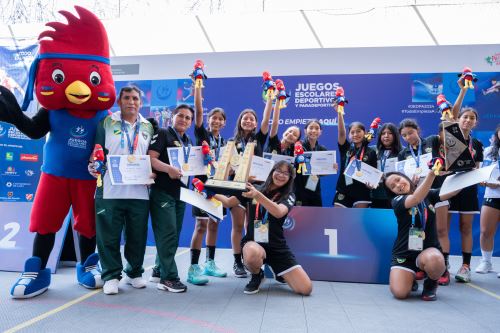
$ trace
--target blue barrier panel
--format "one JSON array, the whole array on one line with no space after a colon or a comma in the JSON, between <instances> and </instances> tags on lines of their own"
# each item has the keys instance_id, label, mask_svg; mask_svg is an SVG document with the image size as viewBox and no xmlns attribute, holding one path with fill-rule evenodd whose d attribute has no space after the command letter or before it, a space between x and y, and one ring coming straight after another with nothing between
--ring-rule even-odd
<instances>
[{"instance_id":1,"label":"blue barrier panel","mask_svg":"<svg viewBox=\"0 0 500 333\"><path fill-rule=\"evenodd\" d=\"M372 209L317 208L309 207L294 207L291 211L285 225L285 235L287 242L295 255L298 261L313 280L388 284L389 277L392 246L397 234L397 222L392 210Z\"/></svg>"}]
</instances>

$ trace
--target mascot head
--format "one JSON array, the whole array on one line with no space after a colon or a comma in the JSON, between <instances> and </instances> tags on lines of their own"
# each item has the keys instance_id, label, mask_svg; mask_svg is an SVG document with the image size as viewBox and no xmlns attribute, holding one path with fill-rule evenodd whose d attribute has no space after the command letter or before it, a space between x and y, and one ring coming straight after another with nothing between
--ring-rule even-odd
<instances>
[{"instance_id":1,"label":"mascot head","mask_svg":"<svg viewBox=\"0 0 500 333\"><path fill-rule=\"evenodd\" d=\"M111 70L109 55L109 45L106 31L102 23L93 13L79 6L74 6L80 18L66 11L59 12L67 19L68 23L50 22L45 25L54 29L45 31L39 35L40 47L38 54L30 69L30 81L22 108L25 111L33 97L33 87L38 100L43 107L50 110L65 109L96 111L109 109L113 105L116 95Z\"/></svg>"}]
</instances>

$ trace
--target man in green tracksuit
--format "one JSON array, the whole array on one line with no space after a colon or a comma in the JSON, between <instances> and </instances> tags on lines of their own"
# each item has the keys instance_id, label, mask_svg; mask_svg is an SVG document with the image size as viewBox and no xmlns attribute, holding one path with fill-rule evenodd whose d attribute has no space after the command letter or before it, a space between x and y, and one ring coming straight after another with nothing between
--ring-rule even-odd
<instances>
[{"instance_id":1,"label":"man in green tracksuit","mask_svg":"<svg viewBox=\"0 0 500 333\"><path fill-rule=\"evenodd\" d=\"M112 185L109 169L111 167L108 162L107 171L103 174L103 185L97 188L95 199L97 244L102 270L102 278L105 283L103 289L104 293L109 295L118 293L118 285L122 275L123 266L120 251L120 245L122 232L124 229L125 243L124 254L127 264L124 270L126 282L136 288L144 288L147 284L142 277L143 265L147 236L147 230L149 211L149 193L147 185ZM136 87L131 86L122 88L119 95L118 104L121 110L106 117L98 126L95 143L103 147L105 155L127 155L126 159L130 162L147 154L148 147L153 135L153 127L139 112L142 102L141 98L142 92ZM95 170L91 164L89 168L90 172L95 175Z\"/></svg>"}]
</instances>

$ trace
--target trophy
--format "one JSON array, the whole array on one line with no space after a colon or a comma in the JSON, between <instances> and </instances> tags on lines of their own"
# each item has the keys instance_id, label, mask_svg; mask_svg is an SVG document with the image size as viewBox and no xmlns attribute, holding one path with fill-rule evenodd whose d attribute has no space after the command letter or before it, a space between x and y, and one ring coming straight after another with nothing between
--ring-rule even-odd
<instances>
[{"instance_id":1,"label":"trophy","mask_svg":"<svg viewBox=\"0 0 500 333\"><path fill-rule=\"evenodd\" d=\"M444 136L445 170L448 171L464 171L472 169L475 167L475 163L468 145L459 127L459 124L455 122L442 121Z\"/></svg>"},{"instance_id":2,"label":"trophy","mask_svg":"<svg viewBox=\"0 0 500 333\"><path fill-rule=\"evenodd\" d=\"M235 154L236 150L234 140L229 140L219 160L217 169L213 178L209 179L205 182L205 187L213 192L223 194L232 195L247 191L246 185L250 170L252 159L255 147L255 142L250 142L246 144L245 149L242 156ZM237 164L238 166L233 180L228 180L229 172L231 168L231 164Z\"/></svg>"}]
</instances>

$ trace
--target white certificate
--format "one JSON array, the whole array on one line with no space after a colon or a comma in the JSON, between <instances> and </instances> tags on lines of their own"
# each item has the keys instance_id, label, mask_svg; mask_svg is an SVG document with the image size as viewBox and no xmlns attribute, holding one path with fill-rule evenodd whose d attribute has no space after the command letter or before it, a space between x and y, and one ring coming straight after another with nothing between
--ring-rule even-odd
<instances>
[{"instance_id":1,"label":"white certificate","mask_svg":"<svg viewBox=\"0 0 500 333\"><path fill-rule=\"evenodd\" d=\"M304 175L322 175L337 174L337 171L334 167L334 163L336 163L336 150L330 151L321 151L305 152L304 156L306 160L306 164L307 170L301 173Z\"/></svg>"},{"instance_id":2,"label":"white certificate","mask_svg":"<svg viewBox=\"0 0 500 333\"><path fill-rule=\"evenodd\" d=\"M417 168L415 159L412 157L402 161L396 162L396 171L403 173L411 179L414 175L418 175L421 178L426 176L430 170L427 164L429 162L432 160L432 153L428 153L426 154L421 154L420 159L419 168Z\"/></svg>"},{"instance_id":3,"label":"white certificate","mask_svg":"<svg viewBox=\"0 0 500 333\"><path fill-rule=\"evenodd\" d=\"M207 168L204 164L204 160L202 151L200 146L191 146L191 147L187 161L186 162L184 154L188 147L171 147L167 148L167 152L171 166L173 166L181 170L184 177L185 176L206 175L207 171Z\"/></svg>"},{"instance_id":4,"label":"white certificate","mask_svg":"<svg viewBox=\"0 0 500 333\"><path fill-rule=\"evenodd\" d=\"M180 200L192 205L206 212L214 218L214 219L219 221L223 219L223 210L222 203L214 199L207 199L201 194L183 187L181 187Z\"/></svg>"},{"instance_id":5,"label":"white certificate","mask_svg":"<svg viewBox=\"0 0 500 333\"><path fill-rule=\"evenodd\" d=\"M364 184L368 184L367 183L376 188L379 184L383 174L381 171L361 161L361 170L359 171L357 170L355 160L352 160L347 167L344 173L344 175L360 182Z\"/></svg>"},{"instance_id":6,"label":"white certificate","mask_svg":"<svg viewBox=\"0 0 500 333\"><path fill-rule=\"evenodd\" d=\"M151 177L152 172L151 163L149 155L107 155L107 162L108 170L110 173L110 177L112 185L145 185L154 183L154 181Z\"/></svg>"},{"instance_id":7,"label":"white certificate","mask_svg":"<svg viewBox=\"0 0 500 333\"><path fill-rule=\"evenodd\" d=\"M488 184L493 184L500 185L500 172L498 162L495 162L495 166L491 174L489 179L487 181Z\"/></svg>"},{"instance_id":8,"label":"white certificate","mask_svg":"<svg viewBox=\"0 0 500 333\"><path fill-rule=\"evenodd\" d=\"M485 167L466 172L463 172L448 176L443 183L440 192L440 196L462 189L466 187L480 183L489 180L495 165L491 165L486 167Z\"/></svg>"},{"instance_id":9,"label":"white certificate","mask_svg":"<svg viewBox=\"0 0 500 333\"><path fill-rule=\"evenodd\" d=\"M263 153L263 158L272 160L276 163L280 161L284 160L291 164L295 164L294 163L295 158L292 156L276 154L268 153Z\"/></svg>"},{"instance_id":10,"label":"white certificate","mask_svg":"<svg viewBox=\"0 0 500 333\"><path fill-rule=\"evenodd\" d=\"M266 181L271 171L271 170L275 163L275 161L257 156L253 156L251 165L249 175L255 177L255 180L260 181Z\"/></svg>"},{"instance_id":11,"label":"white certificate","mask_svg":"<svg viewBox=\"0 0 500 333\"><path fill-rule=\"evenodd\" d=\"M398 161L398 158L396 157L392 157L394 158L387 158L385 164L384 171L383 169L384 174L388 174L387 173L396 171L396 165ZM380 170L382 170L381 166L381 162L379 159L377 162L377 168Z\"/></svg>"}]
</instances>

